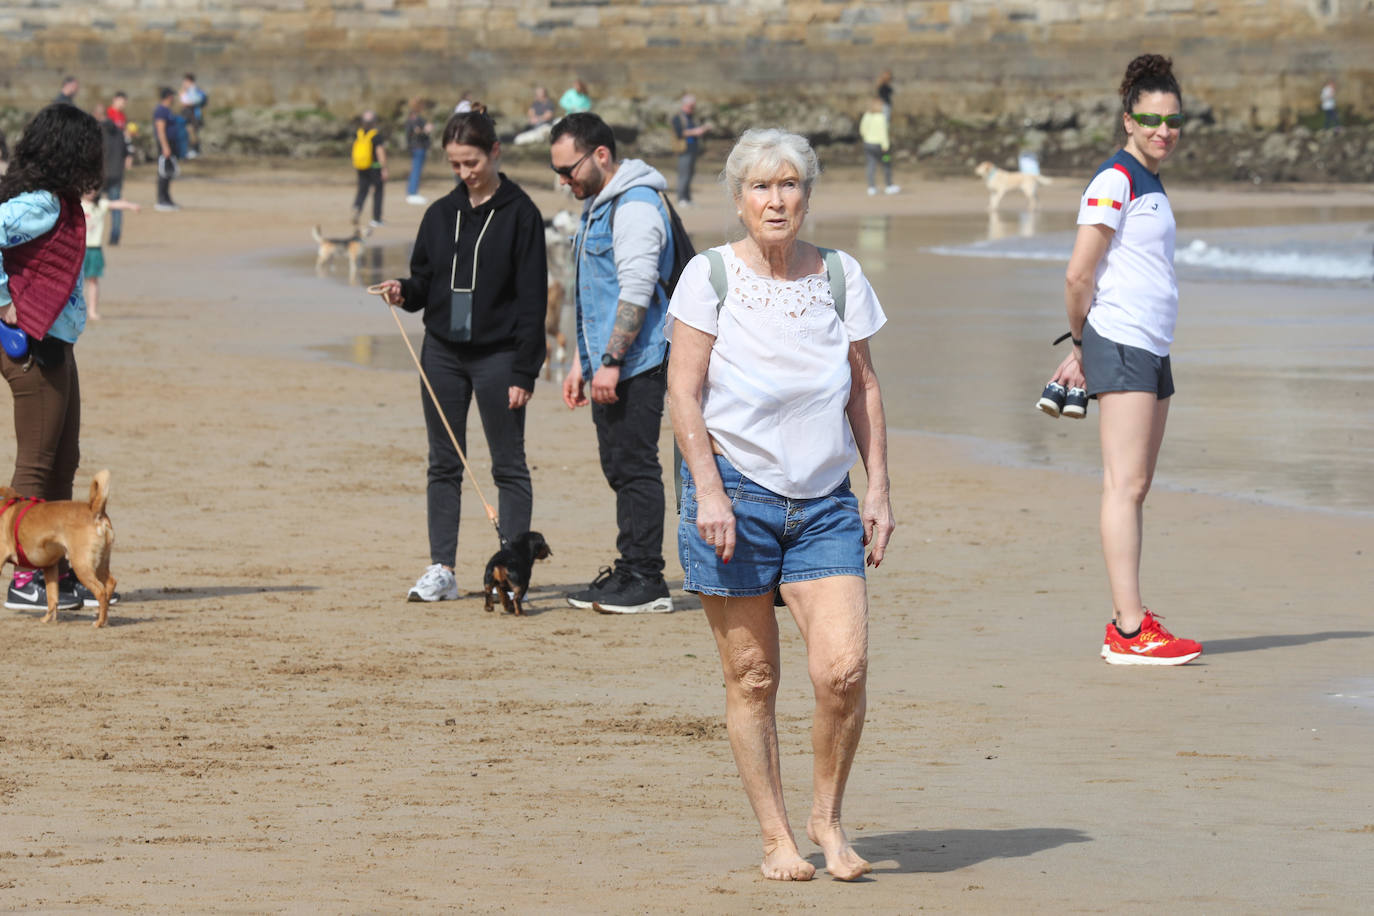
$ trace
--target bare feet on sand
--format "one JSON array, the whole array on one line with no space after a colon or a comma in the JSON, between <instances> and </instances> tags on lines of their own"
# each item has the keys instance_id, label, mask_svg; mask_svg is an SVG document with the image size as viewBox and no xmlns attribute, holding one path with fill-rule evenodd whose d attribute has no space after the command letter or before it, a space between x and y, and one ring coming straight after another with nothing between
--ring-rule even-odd
<instances>
[{"instance_id":1,"label":"bare feet on sand","mask_svg":"<svg viewBox=\"0 0 1374 916\"><path fill-rule=\"evenodd\" d=\"M770 845L765 843L765 854L760 870L764 877L771 880L790 881L804 881L814 878L815 867L802 858L794 843L790 841Z\"/></svg>"},{"instance_id":2,"label":"bare feet on sand","mask_svg":"<svg viewBox=\"0 0 1374 916\"><path fill-rule=\"evenodd\" d=\"M807 832L809 838L822 849L826 862L826 870L836 879L848 881L856 880L863 875L872 871L871 864L859 856L851 846L842 827L838 824L814 817L808 821Z\"/></svg>"}]
</instances>

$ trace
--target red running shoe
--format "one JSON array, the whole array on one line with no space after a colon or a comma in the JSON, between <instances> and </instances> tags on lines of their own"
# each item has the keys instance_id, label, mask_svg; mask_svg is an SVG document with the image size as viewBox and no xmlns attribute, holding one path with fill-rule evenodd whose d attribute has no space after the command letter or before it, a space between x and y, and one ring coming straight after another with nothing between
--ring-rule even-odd
<instances>
[{"instance_id":1,"label":"red running shoe","mask_svg":"<svg viewBox=\"0 0 1374 916\"><path fill-rule=\"evenodd\" d=\"M1186 664L1202 654L1203 648L1197 641L1176 637L1164 628L1147 608L1139 631L1135 637L1128 639L1122 636L1112 622L1107 624L1104 644L1101 651L1102 658L1110 664L1125 665L1159 665L1174 666Z\"/></svg>"}]
</instances>

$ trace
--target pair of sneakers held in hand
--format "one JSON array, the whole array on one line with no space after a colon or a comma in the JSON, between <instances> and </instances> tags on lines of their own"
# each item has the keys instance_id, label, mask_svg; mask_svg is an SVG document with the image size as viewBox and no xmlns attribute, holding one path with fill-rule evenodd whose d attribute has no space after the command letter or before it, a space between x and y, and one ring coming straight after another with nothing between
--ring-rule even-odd
<instances>
[{"instance_id":1,"label":"pair of sneakers held in hand","mask_svg":"<svg viewBox=\"0 0 1374 916\"><path fill-rule=\"evenodd\" d=\"M1037 408L1053 418L1063 416L1075 419L1082 419L1087 413L1088 397L1085 389L1080 387L1067 387L1051 380L1046 386L1040 398L1036 404Z\"/></svg>"}]
</instances>

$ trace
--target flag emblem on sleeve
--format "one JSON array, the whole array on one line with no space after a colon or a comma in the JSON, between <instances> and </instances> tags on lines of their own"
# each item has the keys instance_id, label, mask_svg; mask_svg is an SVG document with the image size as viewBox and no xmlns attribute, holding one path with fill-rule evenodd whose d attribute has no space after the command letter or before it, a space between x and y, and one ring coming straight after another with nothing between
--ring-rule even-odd
<instances>
[{"instance_id":1,"label":"flag emblem on sleeve","mask_svg":"<svg viewBox=\"0 0 1374 916\"><path fill-rule=\"evenodd\" d=\"M1122 202L1113 200L1109 198L1088 198L1086 202L1088 207L1110 207L1116 210L1120 210L1122 206Z\"/></svg>"}]
</instances>

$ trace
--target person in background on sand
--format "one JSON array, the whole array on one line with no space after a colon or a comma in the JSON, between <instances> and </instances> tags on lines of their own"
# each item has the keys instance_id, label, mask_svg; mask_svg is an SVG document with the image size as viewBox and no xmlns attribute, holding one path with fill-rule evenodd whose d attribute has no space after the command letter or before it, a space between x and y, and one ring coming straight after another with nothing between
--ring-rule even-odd
<instances>
[{"instance_id":1,"label":"person in background on sand","mask_svg":"<svg viewBox=\"0 0 1374 916\"><path fill-rule=\"evenodd\" d=\"M606 613L659 613L673 611L672 598L663 575L664 491L658 448L666 382L661 368L666 348L662 330L668 297L666 282L675 261L669 212L661 196L668 186L664 176L641 160L616 158L616 141L610 127L592 112L568 114L551 131L551 168L584 206L574 246L577 353L563 385L563 400L571 410L588 405L585 380L590 379L591 413L596 432L603 475L615 493L618 555L612 567L603 568L587 587L566 595L570 606Z\"/></svg>"},{"instance_id":2,"label":"person in background on sand","mask_svg":"<svg viewBox=\"0 0 1374 916\"><path fill-rule=\"evenodd\" d=\"M74 345L87 324L80 279L85 243L81 198L102 188L103 143L97 121L73 105L54 102L38 112L24 129L8 171L0 180L0 315L8 334L24 333L28 353L15 357L0 349L0 368L14 398L15 466L11 486L22 496L48 500L71 500L75 474L80 463L80 390ZM16 609L47 609L42 571L16 569L4 605ZM65 609L97 605L94 597L74 577L64 559L59 587L59 607Z\"/></svg>"},{"instance_id":3,"label":"person in background on sand","mask_svg":"<svg viewBox=\"0 0 1374 916\"><path fill-rule=\"evenodd\" d=\"M889 130L892 116L894 91L893 84L893 72L889 69L881 72L875 88L875 95L882 103L882 113L889 123Z\"/></svg>"},{"instance_id":4,"label":"person in background on sand","mask_svg":"<svg viewBox=\"0 0 1374 916\"><path fill-rule=\"evenodd\" d=\"M384 187L388 177L387 158L385 146L386 141L374 110L363 111L355 136L352 148L352 162L357 175L357 190L352 208L352 217L355 224L360 223L363 209L368 193L372 192L372 218L369 225L375 229L384 226L382 214Z\"/></svg>"},{"instance_id":5,"label":"person in background on sand","mask_svg":"<svg viewBox=\"0 0 1374 916\"><path fill-rule=\"evenodd\" d=\"M1333 79L1328 79L1320 94L1320 104L1324 118L1324 129L1340 129L1336 99L1336 85Z\"/></svg>"},{"instance_id":6,"label":"person in background on sand","mask_svg":"<svg viewBox=\"0 0 1374 916\"><path fill-rule=\"evenodd\" d=\"M0 177L4 174L7 169L10 156L10 152L6 136L2 130L0 130Z\"/></svg>"},{"instance_id":7,"label":"person in background on sand","mask_svg":"<svg viewBox=\"0 0 1374 916\"><path fill-rule=\"evenodd\" d=\"M175 116L171 108L176 93L169 87L163 87L159 92L159 104L155 107L152 117L158 153L157 168L157 197L154 209L158 211L175 211L181 209L173 200L170 192L171 182L179 172L173 140Z\"/></svg>"},{"instance_id":8,"label":"person in background on sand","mask_svg":"<svg viewBox=\"0 0 1374 916\"><path fill-rule=\"evenodd\" d=\"M184 74L179 99L182 106L181 114L187 126L188 138L187 160L197 158L201 152L201 134L204 124L204 112L208 96L198 85L194 74L189 72Z\"/></svg>"},{"instance_id":9,"label":"person in background on sand","mask_svg":"<svg viewBox=\"0 0 1374 916\"><path fill-rule=\"evenodd\" d=\"M404 123L404 128L406 143L411 159L405 202L412 205L425 205L428 199L419 194L419 186L430 142L433 125L424 115L426 104L423 99L417 97L410 100L408 118Z\"/></svg>"},{"instance_id":10,"label":"person in background on sand","mask_svg":"<svg viewBox=\"0 0 1374 916\"><path fill-rule=\"evenodd\" d=\"M410 278L380 284L385 303L424 314L425 333L421 361L463 450L467 454L466 422L470 405L475 398L491 458L493 479L499 494L498 511L502 537L508 541L529 530L532 511L532 485L525 454L525 410L545 357L547 271L543 217L526 193L500 171L501 149L494 123L481 103L474 103L472 111L452 116L443 131L441 144L460 184L429 207L422 218L412 253ZM421 390L429 444L427 511L431 564L408 593L408 601L432 602L458 598L455 570L464 468L431 398Z\"/></svg>"},{"instance_id":11,"label":"person in background on sand","mask_svg":"<svg viewBox=\"0 0 1374 916\"><path fill-rule=\"evenodd\" d=\"M113 105L103 110L98 105L92 112L101 128L104 157L104 197L113 202L121 199L125 171L132 163L132 148L128 141L123 124L117 124L108 114L115 109ZM112 204L108 245L115 246L119 244L122 227L122 209ZM116 99L123 97L123 93L116 93ZM94 313L94 302L90 308Z\"/></svg>"},{"instance_id":12,"label":"person in background on sand","mask_svg":"<svg viewBox=\"0 0 1374 916\"><path fill-rule=\"evenodd\" d=\"M1170 355L1179 303L1174 266L1175 220L1157 171L1176 147L1184 123L1180 87L1168 58L1147 53L1130 61L1120 88L1126 139L1125 147L1101 165L1080 201L1077 233L1067 269L1065 298L1072 348L1053 378L1067 387L1082 387L1099 402L1103 481L1100 520L1102 542L1113 606L1113 620L1107 624L1101 655L1110 664L1182 665L1202 654L1201 644L1172 635L1142 602L1140 582L1144 501L1153 478L1174 388Z\"/></svg>"},{"instance_id":13,"label":"person in background on sand","mask_svg":"<svg viewBox=\"0 0 1374 916\"><path fill-rule=\"evenodd\" d=\"M545 125L551 125L555 117L555 107L549 96L545 86L535 86L533 98L527 112L527 123L529 128L535 128Z\"/></svg>"},{"instance_id":14,"label":"person in background on sand","mask_svg":"<svg viewBox=\"0 0 1374 916\"><path fill-rule=\"evenodd\" d=\"M74 105L76 96L79 90L79 82L75 76L71 75L66 75L63 80L59 92L52 101L53 104Z\"/></svg>"},{"instance_id":15,"label":"person in background on sand","mask_svg":"<svg viewBox=\"0 0 1374 916\"><path fill-rule=\"evenodd\" d=\"M559 100L559 104L565 115L590 111L592 107L592 101L589 96L587 86L582 79L576 78L573 86L566 90Z\"/></svg>"},{"instance_id":16,"label":"person in background on sand","mask_svg":"<svg viewBox=\"0 0 1374 916\"><path fill-rule=\"evenodd\" d=\"M106 110L106 117L122 131L126 130L128 125L127 116L127 94L121 90L114 93Z\"/></svg>"},{"instance_id":17,"label":"person in background on sand","mask_svg":"<svg viewBox=\"0 0 1374 916\"><path fill-rule=\"evenodd\" d=\"M685 94L681 100L680 109L671 119L675 149L677 153L677 206L682 207L692 206L691 186L697 161L704 150L704 135L712 128L709 123L698 124L694 118L696 99L693 94Z\"/></svg>"},{"instance_id":18,"label":"person in background on sand","mask_svg":"<svg viewBox=\"0 0 1374 916\"><path fill-rule=\"evenodd\" d=\"M141 209L138 204L120 199L110 200L97 191L90 191L82 197L82 207L86 222L86 247L82 271L88 320L98 320L102 317L98 311L99 299L99 280L104 274L105 263L103 249L107 215L113 210L117 213L124 210L137 211Z\"/></svg>"},{"instance_id":19,"label":"person in background on sand","mask_svg":"<svg viewBox=\"0 0 1374 916\"><path fill-rule=\"evenodd\" d=\"M854 258L799 240L820 163L805 137L774 129L745 131L727 159L724 180L745 229L744 239L697 255L685 268L670 303L666 333L671 342L667 382L674 430L684 461L678 541L686 591L699 594L717 644L725 678L727 728L735 761L764 837L763 875L774 880L808 880L815 872L796 847L784 803L775 707L781 657L774 594L780 592L805 641L815 701L812 731L814 790L807 834L824 852L827 870L836 878L853 881L872 869L851 846L841 825L842 798L865 720L868 616L864 547L871 546L867 564L879 566L895 526L889 493L885 417L868 341L887 321L875 293ZM862 508L850 487L849 471L862 457L868 482Z\"/></svg>"},{"instance_id":20,"label":"person in background on sand","mask_svg":"<svg viewBox=\"0 0 1374 916\"><path fill-rule=\"evenodd\" d=\"M881 161L885 179L884 193L891 195L900 193L900 187L893 183L892 174L889 129L889 118L884 114L882 99L875 97L869 102L869 109L861 117L859 127L865 157L867 188L868 195L872 196L878 193L875 179L878 165Z\"/></svg>"},{"instance_id":21,"label":"person in background on sand","mask_svg":"<svg viewBox=\"0 0 1374 916\"><path fill-rule=\"evenodd\" d=\"M534 88L534 97L527 111L527 127L514 138L515 145L524 145L542 142L546 142L555 116L555 107L548 95L547 89L542 85Z\"/></svg>"}]
</instances>

